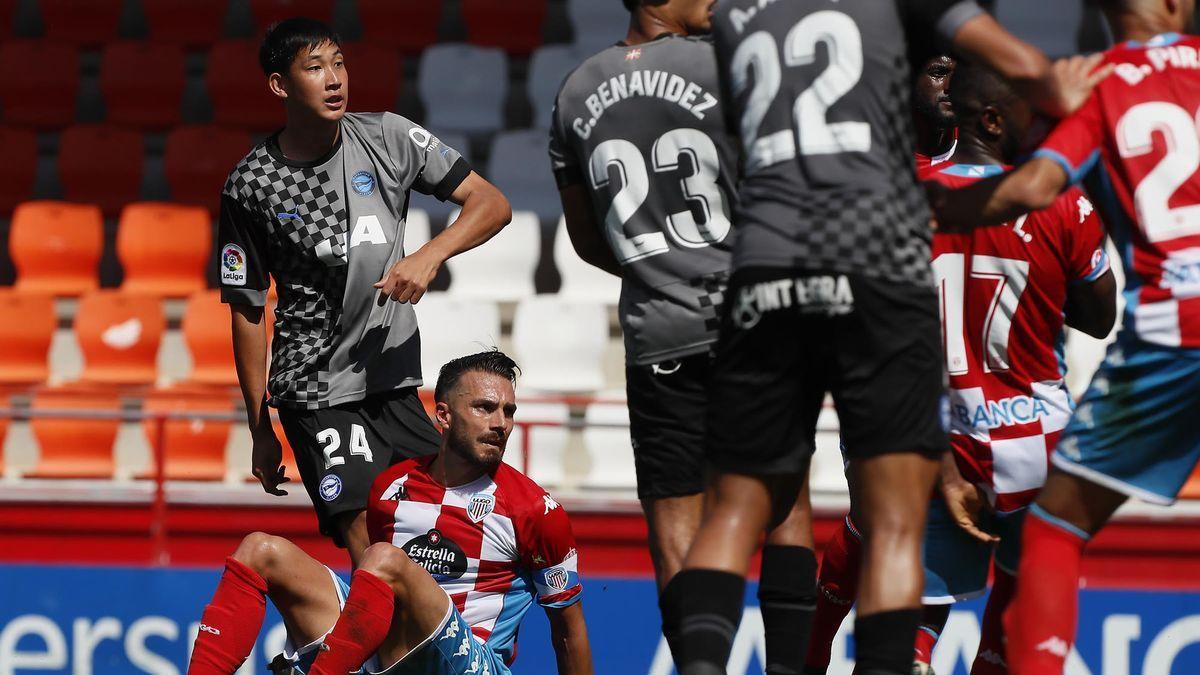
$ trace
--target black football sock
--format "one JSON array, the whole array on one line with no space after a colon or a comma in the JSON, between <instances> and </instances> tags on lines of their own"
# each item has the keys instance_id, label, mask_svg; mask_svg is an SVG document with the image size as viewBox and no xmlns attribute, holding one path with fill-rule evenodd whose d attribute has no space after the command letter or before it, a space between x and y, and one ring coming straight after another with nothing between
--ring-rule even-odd
<instances>
[{"instance_id":1,"label":"black football sock","mask_svg":"<svg viewBox=\"0 0 1200 675\"><path fill-rule=\"evenodd\" d=\"M763 548L760 583L758 591L766 641L766 662L765 671L767 675L798 675L802 673L808 651L809 640L816 603L816 579L817 563L814 550L798 546L768 545Z\"/></svg>"},{"instance_id":2,"label":"black football sock","mask_svg":"<svg viewBox=\"0 0 1200 675\"><path fill-rule=\"evenodd\" d=\"M681 656L678 643L679 637L679 624L682 608L680 604L681 600L678 592L679 586L674 583L674 576L663 589L659 596L659 605L662 622L662 634L666 639L674 660L678 661Z\"/></svg>"},{"instance_id":3,"label":"black football sock","mask_svg":"<svg viewBox=\"0 0 1200 675\"><path fill-rule=\"evenodd\" d=\"M921 608L886 611L855 618L856 675L909 675L912 667L915 634L922 615Z\"/></svg>"},{"instance_id":4,"label":"black football sock","mask_svg":"<svg viewBox=\"0 0 1200 675\"><path fill-rule=\"evenodd\" d=\"M677 668L680 675L713 675L724 672L744 607L745 581L743 577L728 572L704 569L681 570L670 583L682 609L679 616Z\"/></svg>"}]
</instances>

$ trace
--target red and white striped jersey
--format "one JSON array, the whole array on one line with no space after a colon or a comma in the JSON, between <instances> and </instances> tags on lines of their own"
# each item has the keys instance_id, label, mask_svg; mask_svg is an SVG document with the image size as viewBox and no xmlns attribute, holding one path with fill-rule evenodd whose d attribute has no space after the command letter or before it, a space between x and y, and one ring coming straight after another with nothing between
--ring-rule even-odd
<instances>
[{"instance_id":1,"label":"red and white striped jersey","mask_svg":"<svg viewBox=\"0 0 1200 675\"><path fill-rule=\"evenodd\" d=\"M1065 369L1062 355L1064 311L1069 283L1095 281L1108 270L1102 227L1089 202L1078 189L1070 189L1049 208L1004 224L976 229L966 234L937 233L933 239L932 264L938 285L946 363L950 379L950 439L961 473L986 491L998 511L1007 512L1028 505L1045 481L1049 454L1071 416L1073 405L1064 381ZM927 170L921 177L955 188L1004 171L1005 167L943 164Z\"/></svg>"},{"instance_id":2,"label":"red and white striped jersey","mask_svg":"<svg viewBox=\"0 0 1200 675\"><path fill-rule=\"evenodd\" d=\"M1123 259L1126 274L1124 326L1146 342L1164 346L1200 348L1200 38L1164 33L1144 43L1126 42L1105 52L1105 64L1115 64L1115 73L1101 82L1083 107L1058 125L1035 155L1051 159L1063 166L1074 184L1082 179L1109 227Z\"/></svg>"},{"instance_id":3,"label":"red and white striped jersey","mask_svg":"<svg viewBox=\"0 0 1200 675\"><path fill-rule=\"evenodd\" d=\"M444 487L427 471L436 455L402 461L382 473L373 484L367 511L370 541L395 544L428 571L448 595L476 636L483 640L509 664L515 657L516 635L521 621L535 600L544 607L565 607L579 601L582 589L578 573L578 556L568 517L562 507L542 488L508 464L500 464L494 473L458 487Z\"/></svg>"}]
</instances>

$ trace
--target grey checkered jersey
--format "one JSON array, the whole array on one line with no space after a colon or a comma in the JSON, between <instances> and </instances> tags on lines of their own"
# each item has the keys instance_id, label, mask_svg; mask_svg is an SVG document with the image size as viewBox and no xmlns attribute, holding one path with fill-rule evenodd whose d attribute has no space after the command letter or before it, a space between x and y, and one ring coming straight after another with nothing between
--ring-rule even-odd
<instances>
[{"instance_id":1,"label":"grey checkered jersey","mask_svg":"<svg viewBox=\"0 0 1200 675\"><path fill-rule=\"evenodd\" d=\"M223 302L264 307L272 276L278 292L268 384L272 405L313 410L358 400L370 394L421 384L419 335L412 305L383 300L373 285L404 255L403 240L410 188L446 200L471 171L459 153L407 119L391 113L345 114L338 142L326 157L303 163L285 159L274 135L255 147L231 172L223 191L218 240L222 252L218 264Z\"/></svg>"},{"instance_id":2,"label":"grey checkered jersey","mask_svg":"<svg viewBox=\"0 0 1200 675\"><path fill-rule=\"evenodd\" d=\"M712 26L723 90L730 103L731 123L739 132L744 150L744 174L736 217L738 231L733 268L766 267L855 273L897 282L925 285L933 283L928 262L931 236L927 203L915 176L910 111L910 62L930 53L939 40L944 46L965 22L982 12L973 0L728 0L718 5Z\"/></svg>"},{"instance_id":3,"label":"grey checkered jersey","mask_svg":"<svg viewBox=\"0 0 1200 675\"><path fill-rule=\"evenodd\" d=\"M718 90L716 61L711 42L703 38L667 35L637 46L615 45L591 57L567 77L558 93L550 135L550 158L559 186L582 184L589 190L595 217L624 273L619 311L628 363L642 365L704 352L716 341L720 310L730 264L732 210L736 196L737 162L736 140L728 131Z\"/></svg>"}]
</instances>

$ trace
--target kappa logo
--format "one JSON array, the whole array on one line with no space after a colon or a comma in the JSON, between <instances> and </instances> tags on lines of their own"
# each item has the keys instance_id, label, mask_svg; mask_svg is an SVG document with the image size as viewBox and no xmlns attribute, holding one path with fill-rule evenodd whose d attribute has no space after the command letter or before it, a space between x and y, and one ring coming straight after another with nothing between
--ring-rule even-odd
<instances>
[{"instance_id":1,"label":"kappa logo","mask_svg":"<svg viewBox=\"0 0 1200 675\"><path fill-rule=\"evenodd\" d=\"M984 661L1003 668L1007 669L1007 665L1002 655L990 649L986 649L979 653L978 658Z\"/></svg>"},{"instance_id":2,"label":"kappa logo","mask_svg":"<svg viewBox=\"0 0 1200 675\"><path fill-rule=\"evenodd\" d=\"M238 244L228 243L222 248L220 278L222 284L233 286L245 286L247 281L246 260L245 252Z\"/></svg>"},{"instance_id":3,"label":"kappa logo","mask_svg":"<svg viewBox=\"0 0 1200 675\"><path fill-rule=\"evenodd\" d=\"M567 571L561 568L556 568L547 569L544 574L548 586L555 590L560 592L566 589L569 578Z\"/></svg>"},{"instance_id":4,"label":"kappa logo","mask_svg":"<svg viewBox=\"0 0 1200 675\"><path fill-rule=\"evenodd\" d=\"M405 474L391 483L387 489L385 489L380 498L380 501L408 501L409 498L406 487L406 483L409 478L409 474Z\"/></svg>"},{"instance_id":5,"label":"kappa logo","mask_svg":"<svg viewBox=\"0 0 1200 675\"><path fill-rule=\"evenodd\" d=\"M222 632L218 629L203 623L198 625L200 631L209 633L216 636L220 636Z\"/></svg>"},{"instance_id":6,"label":"kappa logo","mask_svg":"<svg viewBox=\"0 0 1200 675\"><path fill-rule=\"evenodd\" d=\"M463 637L462 641L453 656L465 656L469 654L470 650L470 636L467 635Z\"/></svg>"},{"instance_id":7,"label":"kappa logo","mask_svg":"<svg viewBox=\"0 0 1200 675\"><path fill-rule=\"evenodd\" d=\"M1094 210L1092 203L1084 196L1080 195L1077 200L1077 208L1079 212L1079 223L1082 224L1088 216L1092 214Z\"/></svg>"},{"instance_id":8,"label":"kappa logo","mask_svg":"<svg viewBox=\"0 0 1200 675\"><path fill-rule=\"evenodd\" d=\"M460 631L460 623L456 620L451 620L447 627L445 634L439 640L455 639Z\"/></svg>"},{"instance_id":9,"label":"kappa logo","mask_svg":"<svg viewBox=\"0 0 1200 675\"><path fill-rule=\"evenodd\" d=\"M545 509L544 511L544 515L548 515L551 511L560 507L560 504L553 499L549 494L545 494L543 497Z\"/></svg>"},{"instance_id":10,"label":"kappa logo","mask_svg":"<svg viewBox=\"0 0 1200 675\"><path fill-rule=\"evenodd\" d=\"M486 493L475 493L471 498L467 510L468 515L472 522L478 523L493 512L496 501L494 495Z\"/></svg>"},{"instance_id":11,"label":"kappa logo","mask_svg":"<svg viewBox=\"0 0 1200 675\"><path fill-rule=\"evenodd\" d=\"M1043 651L1048 652L1056 656L1063 658L1067 657L1070 649L1069 643L1057 636L1053 636L1035 646L1035 651Z\"/></svg>"}]
</instances>

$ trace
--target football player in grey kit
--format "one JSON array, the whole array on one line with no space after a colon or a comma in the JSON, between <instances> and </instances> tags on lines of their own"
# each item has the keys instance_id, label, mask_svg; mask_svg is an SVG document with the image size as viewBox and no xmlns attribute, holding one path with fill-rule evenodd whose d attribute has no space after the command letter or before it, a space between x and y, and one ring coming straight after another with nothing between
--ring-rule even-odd
<instances>
[{"instance_id":1,"label":"football player in grey kit","mask_svg":"<svg viewBox=\"0 0 1200 675\"><path fill-rule=\"evenodd\" d=\"M639 495L650 529L649 546L660 589L679 569L700 521L706 484L704 452L711 361L729 269L732 238L731 221L738 177L737 141L725 123L712 40L698 35L709 31L712 0L623 0L632 17L626 40L587 59L562 83L552 121L550 151L572 243L583 260L623 278L619 312L625 338L627 387ZM807 494L788 519L772 531L764 552L760 595L767 632L768 673L798 669L805 651L791 636L802 633L815 597L815 568ZM674 644L675 617L664 612L663 633Z\"/></svg>"},{"instance_id":2,"label":"football player in grey kit","mask_svg":"<svg viewBox=\"0 0 1200 675\"><path fill-rule=\"evenodd\" d=\"M440 439L416 393L421 382L419 336L413 308L447 258L484 242L510 221L511 209L499 191L472 171L460 154L414 123L393 113L348 113L349 77L337 35L323 22L293 17L269 28L260 47L260 62L270 91L284 104L286 126L253 148L233 170L223 190L219 228L221 296L231 307L234 357L253 439L253 472L268 493L282 494L281 446L273 432L267 405L277 407L305 486L313 502L322 532L345 548L355 566L368 543L363 510L372 479L394 462L436 450ZM462 214L455 224L416 251L405 251L403 238L411 188L462 204ZM269 378L264 310L272 276L278 290Z\"/></svg>"},{"instance_id":3,"label":"football player in grey kit","mask_svg":"<svg viewBox=\"0 0 1200 675\"><path fill-rule=\"evenodd\" d=\"M971 0L725 0L715 11L713 37L732 122L740 130L745 166L735 218L738 235L710 397L708 456L717 474L706 514L682 569L663 594L680 602L679 671L682 675L722 674L740 616L746 564L762 533L792 503L808 470L816 421L827 391L833 396L864 527L864 554L856 628L857 674L907 674L920 610L922 527L939 460L948 447L939 412L944 395L939 318L929 265L929 210L914 175L909 92L909 63L922 64L941 41L997 67L1047 112L1061 115L1082 103L1094 82L1083 59L1053 69L1041 53L1009 35Z\"/></svg>"}]
</instances>

